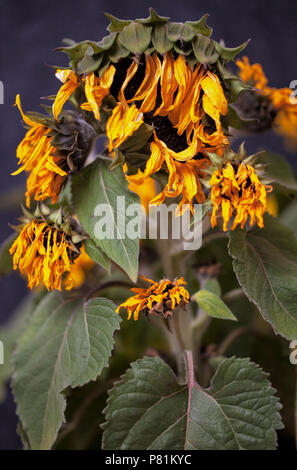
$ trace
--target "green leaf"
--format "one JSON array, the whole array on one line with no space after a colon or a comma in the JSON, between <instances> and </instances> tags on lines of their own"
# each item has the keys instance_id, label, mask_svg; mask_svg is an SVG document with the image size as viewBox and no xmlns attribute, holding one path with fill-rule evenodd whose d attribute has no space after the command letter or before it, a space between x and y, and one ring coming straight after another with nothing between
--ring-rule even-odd
<instances>
[{"instance_id":1,"label":"green leaf","mask_svg":"<svg viewBox=\"0 0 297 470\"><path fill-rule=\"evenodd\" d=\"M132 281L136 282L138 272L139 238L133 239L126 237L126 231L127 225L130 221L135 219L135 215L131 216L127 216L123 203L124 201L126 207L132 204L139 203L138 197L127 190L127 184L121 168L116 168L112 171L109 170L110 161L98 160L86 167L80 172L73 176L72 185L73 204L80 222L95 244L110 258L116 263L128 274ZM104 238L99 240L95 234L98 218L95 214L96 207L103 204L105 205L105 209L101 206L105 215L99 219L108 219L108 223L112 221L111 217L114 217L114 231ZM140 213L136 220L140 223ZM122 200L117 198L122 196Z\"/></svg>"},{"instance_id":2,"label":"green leaf","mask_svg":"<svg viewBox=\"0 0 297 470\"><path fill-rule=\"evenodd\" d=\"M215 318L238 321L236 318L224 302L214 293L208 290L202 290L193 295L193 298L206 313L211 316Z\"/></svg>"},{"instance_id":3,"label":"green leaf","mask_svg":"<svg viewBox=\"0 0 297 470\"><path fill-rule=\"evenodd\" d=\"M276 434L275 430L283 427L279 411L281 407L278 398L274 396L275 391L271 386L266 375L261 368L247 359L241 359L233 357L224 361L219 365L213 378L209 389L204 390L195 384L192 390L190 413L188 427L188 437L185 449L193 450L271 450L276 448Z\"/></svg>"},{"instance_id":4,"label":"green leaf","mask_svg":"<svg viewBox=\"0 0 297 470\"><path fill-rule=\"evenodd\" d=\"M234 60L235 56L243 50L245 49L248 44L250 40L248 40L239 46L234 48L230 48L223 46L216 42L215 43L216 50L218 51L220 55L224 60L229 61Z\"/></svg>"},{"instance_id":5,"label":"green leaf","mask_svg":"<svg viewBox=\"0 0 297 470\"><path fill-rule=\"evenodd\" d=\"M170 450L183 449L185 440L187 397L187 386L181 386L177 383L175 375L172 370L159 358L144 358L133 363L121 380L109 393L108 404L104 411L107 422L104 426L103 443L104 450L116 449L121 450L151 450L155 449Z\"/></svg>"},{"instance_id":6,"label":"green leaf","mask_svg":"<svg viewBox=\"0 0 297 470\"><path fill-rule=\"evenodd\" d=\"M280 155L271 153L269 152L265 152L259 156L258 163L268 164L265 171L265 177L274 185L272 186L287 194L288 196L295 197L297 196L297 183L293 172L291 167L284 157Z\"/></svg>"},{"instance_id":7,"label":"green leaf","mask_svg":"<svg viewBox=\"0 0 297 470\"><path fill-rule=\"evenodd\" d=\"M120 319L115 313L115 305L109 300L101 298L96 298L87 302L69 297L64 297L60 292L54 292L46 296L37 307L28 326L18 344L14 359L14 366L13 389L17 405L17 412L32 449L50 449L56 439L57 433L64 419L64 412L66 404L64 393L67 386L73 387L80 386L96 378L107 365L113 346L113 334L119 327Z\"/></svg>"},{"instance_id":8,"label":"green leaf","mask_svg":"<svg viewBox=\"0 0 297 470\"><path fill-rule=\"evenodd\" d=\"M136 55L140 55L146 50L150 43L151 39L151 35L152 29L150 26L146 26L140 23L133 22L124 28L119 34L118 38L121 44L132 53Z\"/></svg>"},{"instance_id":9,"label":"green leaf","mask_svg":"<svg viewBox=\"0 0 297 470\"><path fill-rule=\"evenodd\" d=\"M104 411L106 419L103 437L103 448L107 450L176 450L189 449L193 450L256 449L274 449L276 445L276 434L274 430L282 427L279 411L281 406L263 371L255 364L246 359L229 358L220 364L212 381L210 389L204 390L190 376L188 385L179 385L171 368L159 358L145 358L132 364L122 379L109 393L108 405Z\"/></svg>"},{"instance_id":10,"label":"green leaf","mask_svg":"<svg viewBox=\"0 0 297 470\"><path fill-rule=\"evenodd\" d=\"M209 15L207 14L205 14L202 18L196 21L186 21L185 24L191 27L197 33L201 34L205 36L210 37L212 33L212 28L207 25L207 19Z\"/></svg>"},{"instance_id":11,"label":"green leaf","mask_svg":"<svg viewBox=\"0 0 297 470\"><path fill-rule=\"evenodd\" d=\"M85 250L88 255L89 255L91 259L103 267L109 274L110 272L110 261L106 254L103 252L101 248L94 243L91 239L87 239L84 243Z\"/></svg>"},{"instance_id":12,"label":"green leaf","mask_svg":"<svg viewBox=\"0 0 297 470\"><path fill-rule=\"evenodd\" d=\"M264 229L257 228L247 233L239 228L230 233L229 252L233 259L233 267L239 283L247 296L257 307L265 320L271 324L274 330L286 338L292 340L297 338L297 242L295 236L291 230L283 225L276 219L266 214L264 221Z\"/></svg>"},{"instance_id":13,"label":"green leaf","mask_svg":"<svg viewBox=\"0 0 297 470\"><path fill-rule=\"evenodd\" d=\"M219 54L215 48L214 41L207 37L200 34L197 34L192 42L193 47L193 51L198 62L205 64L212 64L216 62L219 56Z\"/></svg>"},{"instance_id":14,"label":"green leaf","mask_svg":"<svg viewBox=\"0 0 297 470\"><path fill-rule=\"evenodd\" d=\"M14 233L10 234L8 238L1 244L0 249L0 277L2 277L9 273L13 270L13 259L11 254L10 256L9 250L11 247L18 234L14 232Z\"/></svg>"}]
</instances>

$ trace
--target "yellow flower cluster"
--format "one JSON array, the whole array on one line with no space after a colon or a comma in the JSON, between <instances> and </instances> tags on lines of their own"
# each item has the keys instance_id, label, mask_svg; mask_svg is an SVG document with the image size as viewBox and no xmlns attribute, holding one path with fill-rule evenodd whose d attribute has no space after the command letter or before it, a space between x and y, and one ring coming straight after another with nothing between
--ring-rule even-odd
<instances>
[{"instance_id":1,"label":"yellow flower cluster","mask_svg":"<svg viewBox=\"0 0 297 470\"><path fill-rule=\"evenodd\" d=\"M261 183L253 167L247 164L242 163L238 164L229 162L223 169L214 171L210 180L211 190L211 199L213 203L213 209L211 219L212 228L217 225L216 215L218 210L221 209L221 213L224 221L223 230L227 232L229 222L232 216L235 216L231 230L234 230L239 224L242 229L250 216L250 225L253 225L256 221L259 227L263 228L263 216L267 209L267 193L272 190L271 186L265 185Z\"/></svg>"},{"instance_id":2,"label":"yellow flower cluster","mask_svg":"<svg viewBox=\"0 0 297 470\"><path fill-rule=\"evenodd\" d=\"M47 225L47 223L34 219L23 227L18 237L10 248L10 252L13 256L13 261L14 269L19 268L20 272L28 277L28 285L30 289L37 286L42 282L48 290L53 289L61 290L61 282L62 276L65 272L70 271L74 260L80 253L67 238L65 233ZM73 286L73 281L69 278L66 288L70 290Z\"/></svg>"},{"instance_id":3,"label":"yellow flower cluster","mask_svg":"<svg viewBox=\"0 0 297 470\"><path fill-rule=\"evenodd\" d=\"M51 137L49 134L50 130L42 124L34 121L24 114L22 109L19 95L17 95L15 104L19 108L24 122L29 128L24 138L17 148L17 157L21 166L13 175L17 175L23 171L29 172L29 176L27 180L26 205L30 208L30 201L32 194L38 200L44 200L51 197L54 204L57 201L59 193L67 175L67 174L59 165L61 159L55 155L56 149L51 144Z\"/></svg>"},{"instance_id":4,"label":"yellow flower cluster","mask_svg":"<svg viewBox=\"0 0 297 470\"><path fill-rule=\"evenodd\" d=\"M179 306L183 307L189 302L190 296L189 292L183 287L186 283L182 277L174 280L173 282L167 279L164 279L157 282L142 276L144 280L152 285L148 288L132 288L131 291L137 294L129 298L117 308L116 312L119 313L121 308L125 308L129 319L133 316L134 320L138 320L139 313L143 310L146 314L161 315L165 317L171 316L175 308Z\"/></svg>"}]
</instances>

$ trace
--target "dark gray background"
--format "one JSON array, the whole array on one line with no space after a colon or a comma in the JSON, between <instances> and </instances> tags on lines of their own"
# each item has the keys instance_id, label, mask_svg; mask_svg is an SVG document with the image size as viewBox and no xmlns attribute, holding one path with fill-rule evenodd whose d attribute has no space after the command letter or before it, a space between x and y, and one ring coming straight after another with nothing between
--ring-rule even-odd
<instances>
[{"instance_id":1,"label":"dark gray background","mask_svg":"<svg viewBox=\"0 0 297 470\"><path fill-rule=\"evenodd\" d=\"M210 14L209 23L214 29L213 37L218 40L224 38L226 45L232 47L240 44L247 39L252 38L246 52L252 61L258 61L263 65L272 86L284 87L297 77L297 0L164 0L160 1L152 0L108 0L0 0L0 80L4 83L5 101L0 107L1 122L0 129L1 166L0 177L1 185L0 204L1 208L12 195L12 191L24 183L24 176L13 177L9 174L16 169L15 148L24 135L18 111L12 106L17 93L21 94L24 110L38 110L41 97L56 93L59 85L52 71L47 65L66 65L67 60L62 53L52 52L54 48L60 45L63 38L71 38L77 41L88 39L98 41L106 34L105 29L108 23L103 13L105 11L121 18L138 18L148 16L148 9L151 5L162 15L171 17L173 21L196 20L206 13ZM24 283L16 273L1 281L0 325L4 323L26 291ZM0 406L0 449L11 449L20 448L20 444L15 432L16 422L13 401L10 394L5 403ZM285 153L281 139L271 133L249 138L247 148L250 153L263 146L273 151ZM11 232L7 222L14 223L19 213L11 208L0 211L0 243ZM295 157L288 155L289 160L294 164Z\"/></svg>"}]
</instances>

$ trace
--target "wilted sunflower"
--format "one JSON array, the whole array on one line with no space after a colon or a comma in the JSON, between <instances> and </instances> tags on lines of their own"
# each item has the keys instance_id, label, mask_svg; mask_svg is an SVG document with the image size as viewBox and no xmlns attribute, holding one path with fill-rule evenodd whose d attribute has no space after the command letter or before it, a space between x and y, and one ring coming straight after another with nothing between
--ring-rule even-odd
<instances>
[{"instance_id":1,"label":"wilted sunflower","mask_svg":"<svg viewBox=\"0 0 297 470\"><path fill-rule=\"evenodd\" d=\"M13 255L13 265L14 269L19 269L21 273L27 276L28 280L28 287L31 289L43 283L48 290L53 289L61 290L62 286L62 277L64 273L70 272L65 287L68 290L74 286L74 281L71 276L71 271L74 265L75 260L84 252L82 248L82 240L86 237L76 232L77 228L76 224L64 220L55 212L51 215L47 214L48 218L47 221L42 213L41 215L38 207L39 212L38 216L30 216L21 219L24 223L18 227L20 233L10 248L10 254ZM60 218L60 224L57 226L57 218ZM51 222L55 219L55 223Z\"/></svg>"},{"instance_id":2,"label":"wilted sunflower","mask_svg":"<svg viewBox=\"0 0 297 470\"><path fill-rule=\"evenodd\" d=\"M189 204L192 210L194 198L200 204L205 198L200 179L209 163L208 156L209 151L222 155L224 149L229 143L226 130L222 124L222 116L227 116L228 106L226 97L231 80L224 82L225 58L231 59L243 46L233 50L223 47L209 38L211 30L206 24L206 16L197 22L173 23L151 11L150 17L144 20L122 21L108 15L111 20L109 28L111 34L98 43L87 41L62 49L70 55L72 69L58 70L57 75L63 84L53 105L53 114L57 120L63 106L71 96L81 108L92 114L96 121L100 121L108 139L108 151L113 154L122 153L129 167L128 181L135 185L140 185L149 177L161 171L168 173L168 180L163 191L150 202L160 204L167 197L181 197L178 212L183 212L182 205ZM75 94L79 87L80 92Z\"/></svg>"},{"instance_id":3,"label":"wilted sunflower","mask_svg":"<svg viewBox=\"0 0 297 470\"><path fill-rule=\"evenodd\" d=\"M52 119L38 115L30 117L23 113L19 95L16 96L16 105L20 111L24 122L29 128L24 138L17 148L17 157L21 166L19 169L11 174L16 175L24 171L30 173L27 180L26 205L30 208L30 200L33 195L35 200L42 201L48 198L52 198L52 203L56 202L62 187L69 173L82 166L89 152L95 133L92 127L85 122L72 112L65 112L61 124L57 125Z\"/></svg>"},{"instance_id":4,"label":"wilted sunflower","mask_svg":"<svg viewBox=\"0 0 297 470\"><path fill-rule=\"evenodd\" d=\"M250 226L256 222L260 228L263 228L263 216L267 209L267 193L272 190L271 186L265 185L261 183L253 167L248 164L235 162L228 162L223 168L215 171L210 179L211 191L211 199L213 203L213 209L211 219L212 228L217 225L216 215L218 210L221 209L222 218L224 219L223 230L227 232L230 219L234 216L233 224L230 230L234 230L239 224L243 229L250 216Z\"/></svg>"},{"instance_id":5,"label":"wilted sunflower","mask_svg":"<svg viewBox=\"0 0 297 470\"><path fill-rule=\"evenodd\" d=\"M160 315L166 318L171 315L176 307L184 308L185 304L189 302L190 296L189 292L182 286L187 284L183 278L176 278L173 282L167 279L163 279L157 282L142 276L145 281L152 285L148 288L132 288L131 291L136 293L136 295L129 298L117 308L116 312L119 313L120 309L123 308L127 309L128 319L134 316L134 320L138 320L139 313L142 311L146 314Z\"/></svg>"},{"instance_id":6,"label":"wilted sunflower","mask_svg":"<svg viewBox=\"0 0 297 470\"><path fill-rule=\"evenodd\" d=\"M291 99L292 91L290 88L283 88L279 89L269 87L267 78L261 65L257 63L250 64L248 57L244 56L241 60L237 60L236 63L239 68L239 76L244 82L255 87L258 99L255 102L254 93L243 94L238 105L242 112L249 118L255 118L257 121L248 125L253 130L265 130L273 125L274 130L285 138L289 147L295 150L297 147L297 104L294 104Z\"/></svg>"}]
</instances>

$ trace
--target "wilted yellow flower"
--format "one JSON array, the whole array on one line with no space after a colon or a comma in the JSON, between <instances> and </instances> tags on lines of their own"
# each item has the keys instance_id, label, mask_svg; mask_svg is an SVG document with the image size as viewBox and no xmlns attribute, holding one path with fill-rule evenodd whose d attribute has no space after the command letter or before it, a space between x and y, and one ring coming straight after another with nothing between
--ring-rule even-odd
<instances>
[{"instance_id":1,"label":"wilted yellow flower","mask_svg":"<svg viewBox=\"0 0 297 470\"><path fill-rule=\"evenodd\" d=\"M34 219L23 227L19 235L10 248L10 252L13 256L13 263L14 269L19 269L21 273L27 275L28 279L28 287L31 289L37 286L41 283L45 285L48 290L53 289L61 290L61 282L63 274L71 270L75 259L80 255L80 245L74 245L69 237L62 231L50 226L44 221ZM69 281L66 288L70 290L73 286L73 282Z\"/></svg>"},{"instance_id":2,"label":"wilted yellow flower","mask_svg":"<svg viewBox=\"0 0 297 470\"><path fill-rule=\"evenodd\" d=\"M253 167L247 164L241 163L232 163L228 162L226 166L220 170L215 170L210 180L211 190L211 199L213 203L213 209L211 219L212 228L217 225L216 215L218 210L221 209L222 218L224 219L223 230L227 232L229 222L232 216L235 216L231 230L234 230L239 224L243 229L250 216L250 226L256 222L260 228L263 228L263 216L267 209L267 192L271 191L272 187L261 183Z\"/></svg>"},{"instance_id":3,"label":"wilted yellow flower","mask_svg":"<svg viewBox=\"0 0 297 470\"><path fill-rule=\"evenodd\" d=\"M271 103L275 113L273 124L275 131L285 138L289 146L293 149L297 149L297 104L293 103L291 99L292 91L290 88L283 88L279 89L269 87L267 78L260 64L250 64L249 60L245 55L241 60L237 60L236 63L240 69L239 74L241 79L245 82L257 88L260 94L267 97Z\"/></svg>"},{"instance_id":4,"label":"wilted yellow flower","mask_svg":"<svg viewBox=\"0 0 297 470\"><path fill-rule=\"evenodd\" d=\"M193 213L193 199L195 198L198 203L202 203L205 199L199 177L203 175L203 169L207 167L209 163L208 158L190 159L184 161L180 161L174 158L174 152L168 150L165 144L155 136L155 142L152 142L151 147L152 154L146 165L144 172L139 172L135 175L127 176L128 181L135 185L144 183L149 176L157 172L165 162L168 173L168 182L163 191L149 202L152 204L160 204L164 201L166 197L176 197L182 194L182 198L177 208L177 215L182 214L184 210L189 206ZM182 157L180 152L179 158L183 158Z\"/></svg>"},{"instance_id":5,"label":"wilted yellow flower","mask_svg":"<svg viewBox=\"0 0 297 470\"><path fill-rule=\"evenodd\" d=\"M185 304L189 302L190 296L189 292L183 287L186 283L183 277L177 278L173 281L165 279L156 282L143 276L141 277L152 285L148 288L132 288L131 291L137 294L129 298L117 308L116 312L119 313L121 308L126 308L129 320L133 314L134 320L138 320L139 313L143 311L147 314L161 315L166 318L166 317L171 316L175 308L179 306L183 308Z\"/></svg>"},{"instance_id":6,"label":"wilted yellow flower","mask_svg":"<svg viewBox=\"0 0 297 470\"><path fill-rule=\"evenodd\" d=\"M24 114L22 109L19 95L16 96L16 105L20 111L24 122L29 128L24 138L17 148L17 157L21 166L18 170L11 174L16 175L24 171L30 172L27 180L26 205L30 208L30 199L32 195L38 200L44 200L51 197L54 204L57 201L59 193L68 173L60 166L62 159L56 155L56 149L51 144L52 137L49 135L50 130L42 124L34 121Z\"/></svg>"},{"instance_id":7,"label":"wilted yellow flower","mask_svg":"<svg viewBox=\"0 0 297 470\"><path fill-rule=\"evenodd\" d=\"M143 123L151 125L155 130L150 143L150 154L144 171L129 179L130 184L140 185L149 177L162 169L169 173L167 186L160 195L152 199L152 204L159 204L167 197L183 196L178 212L183 212L182 205L188 203L192 209L194 198L200 203L205 199L200 182L201 170L207 166L209 161L207 155L208 150L221 155L229 142L221 126L221 116L227 114L227 101L218 76L198 63L190 66L183 55L178 55L176 59L170 52L160 56L155 52L144 56L145 64L137 59L128 59L115 65L110 65L100 78L93 72L80 79L84 87L86 102L80 106L84 109L93 112L95 118L100 120L100 108L104 97L110 94L118 100L106 124L106 134L109 142L108 147L109 153L119 147L140 128ZM56 99L61 102L60 95L66 96L62 88ZM72 81L74 87L76 83L70 74L67 79Z\"/></svg>"}]
</instances>

